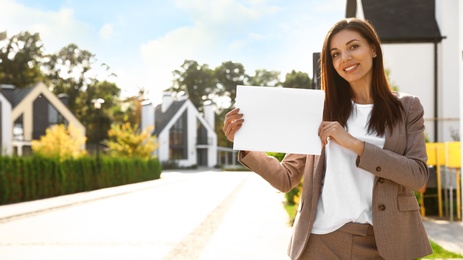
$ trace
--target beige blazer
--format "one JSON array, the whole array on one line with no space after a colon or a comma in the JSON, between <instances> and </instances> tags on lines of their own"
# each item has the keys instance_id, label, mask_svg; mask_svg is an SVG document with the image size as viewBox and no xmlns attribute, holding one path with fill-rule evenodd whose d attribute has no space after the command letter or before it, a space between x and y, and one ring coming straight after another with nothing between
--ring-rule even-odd
<instances>
[{"instance_id":1,"label":"beige blazer","mask_svg":"<svg viewBox=\"0 0 463 260\"><path fill-rule=\"evenodd\" d=\"M373 224L376 241L379 253L384 259L412 259L431 254L432 250L419 212L419 205L412 190L419 190L427 181L429 175L424 135L423 108L418 98L409 95L397 94L405 109L403 120L395 127L393 132L387 131L383 149L365 142L365 147L362 157L357 159L357 166L375 175L372 205ZM316 213L317 205L322 188L325 158L323 149L320 156L311 155L287 154L281 163L262 152L249 152L244 158L240 152L239 160L242 164L261 176L277 189L283 192L288 192L299 183L304 176L303 190L298 211L293 228L293 232L288 251L289 256L293 259L298 259L303 252L310 236ZM343 188L338 190L343 193Z\"/></svg>"}]
</instances>

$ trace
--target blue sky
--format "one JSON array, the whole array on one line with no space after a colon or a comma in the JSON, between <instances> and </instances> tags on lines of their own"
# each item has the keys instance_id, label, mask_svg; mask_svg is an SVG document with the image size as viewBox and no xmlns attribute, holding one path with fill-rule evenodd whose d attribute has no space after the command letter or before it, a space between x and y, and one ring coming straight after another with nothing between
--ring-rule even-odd
<instances>
[{"instance_id":1,"label":"blue sky","mask_svg":"<svg viewBox=\"0 0 463 260\"><path fill-rule=\"evenodd\" d=\"M171 86L172 71L179 68L185 59L192 59L214 68L223 62L230 61L242 63L247 73L252 75L256 69L263 69L280 71L282 76L294 69L312 74L312 53L320 50L326 32L334 23L344 17L346 0L150 0L125 1L89 0L0 0L0 31L6 31L11 36L21 31L39 32L44 44L46 53L53 53L72 42L96 55L97 62L94 67L105 62L118 77L108 79L117 83L125 95L135 94L139 88L148 89L150 97L155 103L159 102L163 90Z\"/></svg>"}]
</instances>

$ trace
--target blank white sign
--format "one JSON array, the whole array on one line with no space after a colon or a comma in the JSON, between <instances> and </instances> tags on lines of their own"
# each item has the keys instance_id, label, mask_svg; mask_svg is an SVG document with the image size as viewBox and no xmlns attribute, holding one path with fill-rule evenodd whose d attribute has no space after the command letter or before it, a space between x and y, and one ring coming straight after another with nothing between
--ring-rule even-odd
<instances>
[{"instance_id":1,"label":"blank white sign","mask_svg":"<svg viewBox=\"0 0 463 260\"><path fill-rule=\"evenodd\" d=\"M320 139L318 135L318 129L322 121L322 117L324 100L324 92L320 90L267 87L243 86L237 86L236 103L235 107L239 108L244 117L244 122L242 127L235 135L233 148L236 150L241 150L275 152L319 155L322 147Z\"/></svg>"}]
</instances>

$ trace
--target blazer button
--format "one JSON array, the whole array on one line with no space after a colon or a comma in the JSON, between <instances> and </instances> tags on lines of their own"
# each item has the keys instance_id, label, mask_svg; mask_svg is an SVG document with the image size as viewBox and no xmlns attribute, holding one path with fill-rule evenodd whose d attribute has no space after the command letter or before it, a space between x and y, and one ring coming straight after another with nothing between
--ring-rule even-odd
<instances>
[{"instance_id":1,"label":"blazer button","mask_svg":"<svg viewBox=\"0 0 463 260\"><path fill-rule=\"evenodd\" d=\"M379 172L381 171L381 167L377 166L379 167L376 167L376 171Z\"/></svg>"},{"instance_id":2,"label":"blazer button","mask_svg":"<svg viewBox=\"0 0 463 260\"><path fill-rule=\"evenodd\" d=\"M380 204L378 207L378 208L380 211L384 211L386 207L385 206L384 204Z\"/></svg>"},{"instance_id":3,"label":"blazer button","mask_svg":"<svg viewBox=\"0 0 463 260\"><path fill-rule=\"evenodd\" d=\"M383 183L384 183L384 178L378 178L378 182Z\"/></svg>"}]
</instances>

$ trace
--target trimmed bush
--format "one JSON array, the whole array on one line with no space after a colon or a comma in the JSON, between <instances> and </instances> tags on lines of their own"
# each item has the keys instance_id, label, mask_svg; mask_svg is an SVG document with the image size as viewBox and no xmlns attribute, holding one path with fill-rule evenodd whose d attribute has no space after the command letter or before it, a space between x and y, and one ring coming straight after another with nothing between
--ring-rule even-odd
<instances>
[{"instance_id":1,"label":"trimmed bush","mask_svg":"<svg viewBox=\"0 0 463 260\"><path fill-rule=\"evenodd\" d=\"M76 159L69 159L61 161L57 159L45 158L36 156L32 157L0 157L0 205L22 202L87 191L152 180L160 178L161 170L161 165L157 159L125 158L100 157L99 163L93 157L83 157Z\"/></svg>"}]
</instances>

